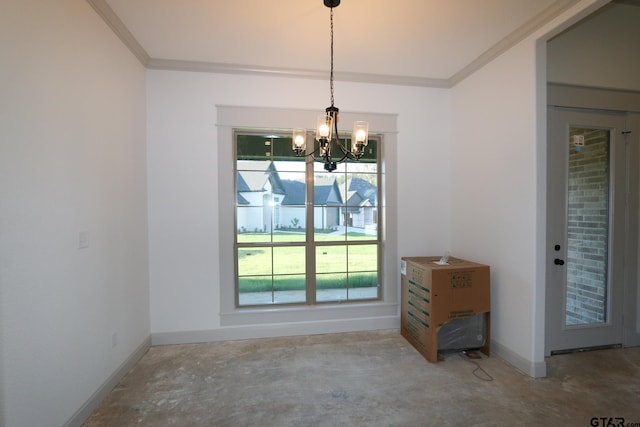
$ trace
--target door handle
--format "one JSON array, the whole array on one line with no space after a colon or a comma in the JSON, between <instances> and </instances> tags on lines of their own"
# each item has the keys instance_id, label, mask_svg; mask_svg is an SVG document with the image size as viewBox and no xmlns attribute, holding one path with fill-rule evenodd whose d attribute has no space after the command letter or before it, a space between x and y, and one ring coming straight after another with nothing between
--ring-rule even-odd
<instances>
[{"instance_id":1,"label":"door handle","mask_svg":"<svg viewBox=\"0 0 640 427\"><path fill-rule=\"evenodd\" d=\"M554 264L557 265L561 266L565 264L564 260L557 258L555 259L554 260Z\"/></svg>"}]
</instances>

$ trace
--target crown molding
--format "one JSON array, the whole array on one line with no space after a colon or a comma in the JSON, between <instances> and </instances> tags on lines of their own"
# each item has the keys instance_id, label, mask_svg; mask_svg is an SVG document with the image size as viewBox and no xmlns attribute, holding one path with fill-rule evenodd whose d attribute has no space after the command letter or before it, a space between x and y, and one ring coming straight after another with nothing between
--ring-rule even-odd
<instances>
[{"instance_id":1,"label":"crown molding","mask_svg":"<svg viewBox=\"0 0 640 427\"><path fill-rule=\"evenodd\" d=\"M557 0L544 10L494 45L470 63L448 79L449 87L453 87L501 55L524 39L535 31L551 21L562 13L582 0Z\"/></svg>"},{"instance_id":2,"label":"crown molding","mask_svg":"<svg viewBox=\"0 0 640 427\"><path fill-rule=\"evenodd\" d=\"M280 68L250 65L205 62L152 58L149 55L107 3L106 0L86 0L105 22L147 69L216 73L254 75L315 79L325 80L327 76L326 71ZM514 46L536 30L582 0L557 0L543 11L490 48L470 63L448 79L350 72L335 72L335 80L362 83L401 85L419 87L442 88L451 88Z\"/></svg>"},{"instance_id":3,"label":"crown molding","mask_svg":"<svg viewBox=\"0 0 640 427\"><path fill-rule=\"evenodd\" d=\"M111 7L107 4L105 0L86 0L109 27L121 40L125 45L141 63L145 68L151 59L149 55L121 20L115 13Z\"/></svg>"},{"instance_id":4,"label":"crown molding","mask_svg":"<svg viewBox=\"0 0 640 427\"><path fill-rule=\"evenodd\" d=\"M214 73L237 74L246 74L255 75L326 80L328 76L326 71L268 67L249 65L203 62L151 58L146 65L148 69ZM388 84L426 87L447 88L448 84L447 80L416 77L350 72L343 72L335 71L335 80L363 83Z\"/></svg>"}]
</instances>

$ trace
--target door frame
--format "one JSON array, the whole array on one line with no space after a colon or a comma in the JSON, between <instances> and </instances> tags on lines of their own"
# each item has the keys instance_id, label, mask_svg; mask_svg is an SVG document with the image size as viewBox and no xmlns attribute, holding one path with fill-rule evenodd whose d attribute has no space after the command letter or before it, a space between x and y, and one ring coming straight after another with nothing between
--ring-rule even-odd
<instances>
[{"instance_id":1,"label":"door frame","mask_svg":"<svg viewBox=\"0 0 640 427\"><path fill-rule=\"evenodd\" d=\"M638 170L640 163L640 92L615 90L548 83L547 88L547 106L577 109L623 112L627 113L628 121L628 130L632 131L628 138L629 159L636 161L635 167L628 168L629 172L627 179L627 192L625 230L626 238L624 244L624 289L623 316L624 320L623 329L623 347L640 346L640 279L638 243L640 239L640 204L639 196L640 178ZM552 242L547 240L546 257L553 256ZM545 332L545 356L550 354ZM551 263L545 262L545 270L550 268ZM554 285L546 281L545 287ZM549 271L545 272L545 277L549 277ZM547 139L547 150L550 143ZM545 315L545 325L548 319ZM551 208L547 205L547 211Z\"/></svg>"}]
</instances>

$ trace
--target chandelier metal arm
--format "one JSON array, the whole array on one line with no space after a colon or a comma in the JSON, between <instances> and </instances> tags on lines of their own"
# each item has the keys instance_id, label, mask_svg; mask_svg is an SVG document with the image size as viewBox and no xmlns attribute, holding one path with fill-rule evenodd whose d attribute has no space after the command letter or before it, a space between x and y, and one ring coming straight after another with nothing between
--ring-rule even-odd
<instances>
[{"instance_id":1,"label":"chandelier metal arm","mask_svg":"<svg viewBox=\"0 0 640 427\"><path fill-rule=\"evenodd\" d=\"M337 162L339 163L343 161L347 158L353 158L352 156L348 156L351 154L347 149L342 143L340 137L338 129L338 115L339 109L333 106L326 108L328 114L330 110L335 111L333 124L334 126L334 132L336 143L342 152L344 156Z\"/></svg>"}]
</instances>

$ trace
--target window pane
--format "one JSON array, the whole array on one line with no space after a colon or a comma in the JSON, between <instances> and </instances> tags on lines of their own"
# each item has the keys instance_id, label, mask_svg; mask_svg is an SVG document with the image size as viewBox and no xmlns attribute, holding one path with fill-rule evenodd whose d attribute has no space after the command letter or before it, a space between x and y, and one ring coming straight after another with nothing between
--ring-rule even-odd
<instances>
[{"instance_id":1,"label":"window pane","mask_svg":"<svg viewBox=\"0 0 640 427\"><path fill-rule=\"evenodd\" d=\"M346 172L349 173L359 174L363 173L376 174L378 171L378 165L375 163L366 163L361 160L359 161L353 161L348 163L346 167Z\"/></svg>"},{"instance_id":2,"label":"window pane","mask_svg":"<svg viewBox=\"0 0 640 427\"><path fill-rule=\"evenodd\" d=\"M283 166L277 170L281 170L279 171L292 170L286 165L291 165L292 168L295 163L302 164L306 163L304 157L298 157L292 149L291 133L286 134L288 135L281 135L275 136L272 140L272 157L274 161L278 161ZM292 169L296 171L300 169Z\"/></svg>"},{"instance_id":3,"label":"window pane","mask_svg":"<svg viewBox=\"0 0 640 427\"><path fill-rule=\"evenodd\" d=\"M284 247L273 247L273 270L274 274L304 274L306 270L306 248L303 246L288 246Z\"/></svg>"},{"instance_id":4,"label":"window pane","mask_svg":"<svg viewBox=\"0 0 640 427\"><path fill-rule=\"evenodd\" d=\"M314 173L314 232L316 241L345 241L346 228L342 216L344 202L340 186L340 181L344 182L344 175L337 172L329 173Z\"/></svg>"},{"instance_id":5,"label":"window pane","mask_svg":"<svg viewBox=\"0 0 640 427\"><path fill-rule=\"evenodd\" d=\"M280 218L281 225L276 226L273 236L273 242L304 242L306 239L306 225L305 216L302 215L305 208L279 208L275 215Z\"/></svg>"},{"instance_id":6,"label":"window pane","mask_svg":"<svg viewBox=\"0 0 640 427\"><path fill-rule=\"evenodd\" d=\"M239 277L239 289L241 294L245 293L264 292L271 293L272 289L272 276L271 275L267 276L255 276Z\"/></svg>"},{"instance_id":7,"label":"window pane","mask_svg":"<svg viewBox=\"0 0 640 427\"><path fill-rule=\"evenodd\" d=\"M318 302L341 301L347 301L347 275L344 273L337 274L333 273L331 274L316 274L316 299Z\"/></svg>"},{"instance_id":8,"label":"window pane","mask_svg":"<svg viewBox=\"0 0 640 427\"><path fill-rule=\"evenodd\" d=\"M274 187L274 183L270 180L274 179L272 172L267 171L271 164L270 162L238 162L239 164L237 189L239 193L246 193L249 197L253 191L259 196L261 196L266 191ZM250 167L253 169L240 170L240 163L243 163L245 167ZM257 197L255 204L262 204L262 197ZM265 167L261 170L253 170L254 165L256 168L258 165Z\"/></svg>"},{"instance_id":9,"label":"window pane","mask_svg":"<svg viewBox=\"0 0 640 427\"><path fill-rule=\"evenodd\" d=\"M295 156L295 155L291 148L291 139L289 138L281 141L286 142L288 153L292 157L280 156L274 156L273 160L277 171L281 173L286 172L300 172L304 173L306 169L306 162L304 156L299 157Z\"/></svg>"},{"instance_id":10,"label":"window pane","mask_svg":"<svg viewBox=\"0 0 640 427\"><path fill-rule=\"evenodd\" d=\"M375 299L379 297L379 286L377 268L377 253L378 249L376 244L370 245L328 246L321 246L317 248L316 257L316 269L318 273L316 277L316 299L320 302L366 299Z\"/></svg>"},{"instance_id":11,"label":"window pane","mask_svg":"<svg viewBox=\"0 0 640 427\"><path fill-rule=\"evenodd\" d=\"M299 162L304 163L304 157L297 157L291 148L291 136L272 134L273 135L250 134L238 134L236 137L236 154L238 160L266 160L264 159L284 161Z\"/></svg>"},{"instance_id":12,"label":"window pane","mask_svg":"<svg viewBox=\"0 0 640 427\"><path fill-rule=\"evenodd\" d=\"M378 276L376 272L363 272L354 274L334 273L318 274L316 277L317 284L316 293L316 301L322 302L371 299L375 299L379 298Z\"/></svg>"},{"instance_id":13,"label":"window pane","mask_svg":"<svg viewBox=\"0 0 640 427\"><path fill-rule=\"evenodd\" d=\"M350 289L354 289L369 288L376 289L378 286L378 277L377 272L371 270L371 272L349 273L349 280L348 284Z\"/></svg>"},{"instance_id":14,"label":"window pane","mask_svg":"<svg viewBox=\"0 0 640 427\"><path fill-rule=\"evenodd\" d=\"M272 276L262 276L238 277L239 305L246 305L269 304L273 303L272 280Z\"/></svg>"},{"instance_id":15,"label":"window pane","mask_svg":"<svg viewBox=\"0 0 640 427\"><path fill-rule=\"evenodd\" d=\"M375 299L379 298L379 289L378 274L375 270L370 272L350 273L348 279L348 300L369 299Z\"/></svg>"},{"instance_id":16,"label":"window pane","mask_svg":"<svg viewBox=\"0 0 640 427\"><path fill-rule=\"evenodd\" d=\"M248 276L257 275L272 274L272 252L270 247L253 247L249 248L238 248L238 276Z\"/></svg>"},{"instance_id":17,"label":"window pane","mask_svg":"<svg viewBox=\"0 0 640 427\"><path fill-rule=\"evenodd\" d=\"M298 275L286 275L274 276L274 303L302 303L306 301L306 278L304 274Z\"/></svg>"},{"instance_id":18,"label":"window pane","mask_svg":"<svg viewBox=\"0 0 640 427\"><path fill-rule=\"evenodd\" d=\"M345 185L345 219L347 226L347 240L375 240L377 237L377 214L378 196L377 175L370 173L348 173ZM358 169L365 170L373 169L371 164L361 164Z\"/></svg>"},{"instance_id":19,"label":"window pane","mask_svg":"<svg viewBox=\"0 0 640 427\"><path fill-rule=\"evenodd\" d=\"M306 240L306 191L305 176L303 172L283 172L278 174L285 195L281 198L277 196L275 200L274 222L275 226L274 237L274 241L285 242L300 242ZM276 167L279 168L287 162L278 162Z\"/></svg>"},{"instance_id":20,"label":"window pane","mask_svg":"<svg viewBox=\"0 0 640 427\"><path fill-rule=\"evenodd\" d=\"M348 248L348 268L349 272L366 271L377 271L377 253L378 249L377 245L350 245Z\"/></svg>"},{"instance_id":21,"label":"window pane","mask_svg":"<svg viewBox=\"0 0 640 427\"><path fill-rule=\"evenodd\" d=\"M567 229L568 233L566 271L566 313L565 324L569 326L602 323L607 322L607 297L610 285L608 281L609 257L609 204L610 194L609 169L611 136L609 129L595 129L576 127L571 127L570 135L583 135L585 140L584 146L577 148L573 143L569 143L569 169L567 195Z\"/></svg>"},{"instance_id":22,"label":"window pane","mask_svg":"<svg viewBox=\"0 0 640 427\"><path fill-rule=\"evenodd\" d=\"M237 207L237 241L245 243L264 242L270 242L272 238L270 221L271 209L262 207Z\"/></svg>"},{"instance_id":23,"label":"window pane","mask_svg":"<svg viewBox=\"0 0 640 427\"><path fill-rule=\"evenodd\" d=\"M236 135L236 153L238 159L247 160L263 160L271 157L270 139L262 135Z\"/></svg>"},{"instance_id":24,"label":"window pane","mask_svg":"<svg viewBox=\"0 0 640 427\"><path fill-rule=\"evenodd\" d=\"M306 216L306 187L303 161L283 161L273 162L269 160L237 160L236 191L236 202L237 242L269 242L274 240L273 233L278 232L278 241L302 241ZM248 158L259 158L258 153L246 154L250 148L239 143L239 150L244 150L243 157ZM297 230L294 234L289 233L290 240L285 233L291 229ZM264 147L264 137L258 141ZM281 173L278 168L290 171ZM266 146L272 147L270 139ZM251 138L256 139L255 135Z\"/></svg>"},{"instance_id":25,"label":"window pane","mask_svg":"<svg viewBox=\"0 0 640 427\"><path fill-rule=\"evenodd\" d=\"M318 246L316 249L316 270L318 273L345 272L347 271L347 246Z\"/></svg>"}]
</instances>

